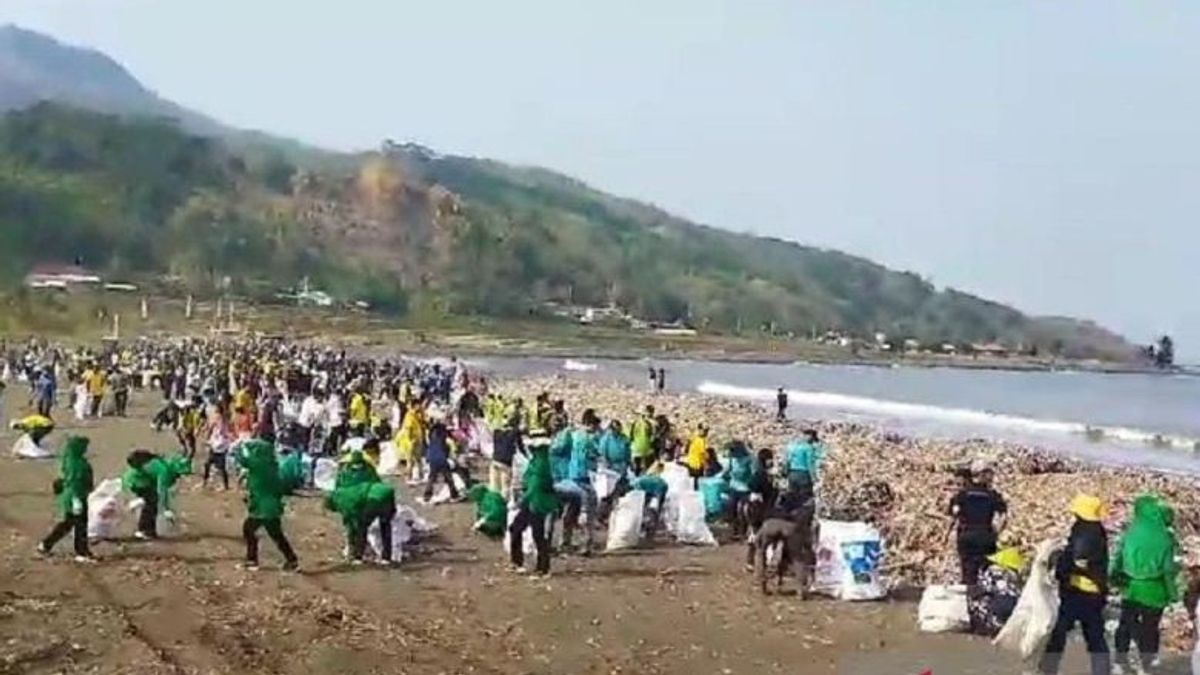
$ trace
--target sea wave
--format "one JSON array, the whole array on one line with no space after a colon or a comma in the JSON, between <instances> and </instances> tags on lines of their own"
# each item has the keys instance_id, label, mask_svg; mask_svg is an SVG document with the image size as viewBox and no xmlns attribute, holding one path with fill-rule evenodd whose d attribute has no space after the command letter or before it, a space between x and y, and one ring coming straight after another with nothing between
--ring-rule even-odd
<instances>
[{"instance_id":1,"label":"sea wave","mask_svg":"<svg viewBox=\"0 0 1200 675\"><path fill-rule=\"evenodd\" d=\"M788 390L789 403L801 407L827 409L873 417L940 422L966 427L984 428L1043 435L1059 435L1080 436L1095 440L1111 440L1131 444L1141 444L1165 448L1196 449L1200 439L1157 433L1139 429L1097 426L1079 422L1044 419L963 408L957 408L866 397L823 391ZM732 385L718 382L705 381L696 390L707 395L762 401L774 401L777 390Z\"/></svg>"},{"instance_id":2,"label":"sea wave","mask_svg":"<svg viewBox=\"0 0 1200 675\"><path fill-rule=\"evenodd\" d=\"M597 364L584 362L573 360L565 360L561 367L565 370L576 372L595 372L599 367Z\"/></svg>"}]
</instances>

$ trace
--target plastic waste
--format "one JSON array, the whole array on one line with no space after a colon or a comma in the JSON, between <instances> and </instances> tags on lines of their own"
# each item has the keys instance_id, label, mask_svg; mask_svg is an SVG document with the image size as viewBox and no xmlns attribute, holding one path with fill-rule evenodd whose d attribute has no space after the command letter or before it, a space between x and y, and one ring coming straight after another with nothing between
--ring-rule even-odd
<instances>
[{"instance_id":1,"label":"plastic waste","mask_svg":"<svg viewBox=\"0 0 1200 675\"><path fill-rule=\"evenodd\" d=\"M880 562L884 553L884 542L877 529L867 523L821 520L819 524L820 532L813 590L838 599L851 601L872 600L883 598L888 593L879 575Z\"/></svg>"},{"instance_id":2,"label":"plastic waste","mask_svg":"<svg viewBox=\"0 0 1200 675\"><path fill-rule=\"evenodd\" d=\"M331 492L335 489L338 466L336 460L324 457L317 459L313 472L313 482L316 488L324 492Z\"/></svg>"},{"instance_id":3,"label":"plastic waste","mask_svg":"<svg viewBox=\"0 0 1200 675\"><path fill-rule=\"evenodd\" d=\"M918 605L918 627L922 632L939 633L966 630L970 624L966 592L966 587L961 585L935 585L925 587Z\"/></svg>"},{"instance_id":4,"label":"plastic waste","mask_svg":"<svg viewBox=\"0 0 1200 675\"><path fill-rule=\"evenodd\" d=\"M42 447L33 441L29 434L22 434L13 445L12 451L12 455L17 458L24 459L45 459L54 457L56 453Z\"/></svg>"},{"instance_id":5,"label":"plastic waste","mask_svg":"<svg viewBox=\"0 0 1200 675\"><path fill-rule=\"evenodd\" d=\"M994 645L1018 653L1023 659L1030 660L1041 653L1056 620L1059 606L1057 584L1049 567L1051 555L1059 544L1054 540L1045 540L1037 546L1029 577L1023 589L1011 616L993 641Z\"/></svg>"},{"instance_id":6,"label":"plastic waste","mask_svg":"<svg viewBox=\"0 0 1200 675\"><path fill-rule=\"evenodd\" d=\"M112 539L118 537L118 529L125 511L121 500L122 486L120 478L110 478L101 482L88 496L88 537L93 540Z\"/></svg>"},{"instance_id":7,"label":"plastic waste","mask_svg":"<svg viewBox=\"0 0 1200 675\"><path fill-rule=\"evenodd\" d=\"M609 519L609 529L606 550L612 551L636 547L640 541L645 502L645 493L639 490L634 490L619 499Z\"/></svg>"}]
</instances>

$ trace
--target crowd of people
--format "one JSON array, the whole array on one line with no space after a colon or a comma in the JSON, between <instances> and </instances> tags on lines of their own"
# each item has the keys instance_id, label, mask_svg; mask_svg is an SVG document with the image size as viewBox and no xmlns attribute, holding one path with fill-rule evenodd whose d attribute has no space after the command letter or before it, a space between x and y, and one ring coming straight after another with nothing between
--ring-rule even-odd
<instances>
[{"instance_id":1,"label":"crowd of people","mask_svg":"<svg viewBox=\"0 0 1200 675\"><path fill-rule=\"evenodd\" d=\"M369 358L329 348L271 340L236 342L184 340L71 350L33 343L4 351L4 380L28 383L28 415L12 424L38 445L54 427L61 382L71 411L80 418L128 415L132 390L155 403L151 424L158 432L173 434L180 452L172 457L134 448L122 484L141 501L136 536L157 538L159 517L173 520L172 488L201 462L200 485L230 491L238 481L245 491L245 565L258 567L258 531L267 532L291 570L300 564L283 528L286 496L315 487L320 459L336 461L336 477L323 502L344 524L347 558L356 565L368 560L367 532L377 526L381 538L374 561L389 566L393 559L392 522L396 515L396 489L383 473L397 473L421 489L421 502L432 503L437 492L476 503L478 532L498 538L508 534L508 556L514 570L526 570L524 537L528 530L537 555L531 572L548 575L554 553L593 555L598 526L605 524L619 499L636 490L645 495L645 536L654 538L668 490L663 474L668 466L680 465L734 535L747 541L747 564L766 588L765 551L771 545L783 548L780 576L789 564L797 566L802 594L813 567L821 465L826 453L817 432L810 430L780 452L735 439L718 447L704 424L684 431L650 405L623 420L589 408L575 414L547 391L531 401L501 395L454 358L438 362ZM1057 672L1069 631L1080 626L1091 655L1093 674L1153 669L1159 651L1159 627L1164 609L1182 598L1171 508L1152 494L1137 498L1128 527L1111 548L1103 525L1105 505L1096 497L1081 494L1071 502L1071 534L1051 563L1062 601L1039 668L1045 673ZM1001 545L1009 505L992 485L993 467L978 461L961 473L962 486L948 503L973 632L994 636L1014 612L1029 565L1019 548ZM63 445L55 491L59 519L38 549L48 556L58 542L71 534L78 561L93 561L87 535L88 497L95 486L85 436L71 436ZM1104 631L1104 611L1110 589L1118 590L1122 600L1113 664ZM778 389L776 417L786 418L787 393ZM663 369L649 370L652 390L663 389ZM1137 646L1139 661L1129 662L1130 646Z\"/></svg>"}]
</instances>

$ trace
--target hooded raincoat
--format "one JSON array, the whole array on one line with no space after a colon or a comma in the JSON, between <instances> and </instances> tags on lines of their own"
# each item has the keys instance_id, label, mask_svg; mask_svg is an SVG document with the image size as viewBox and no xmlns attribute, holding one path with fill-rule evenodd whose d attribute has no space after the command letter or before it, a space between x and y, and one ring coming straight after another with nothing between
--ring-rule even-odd
<instances>
[{"instance_id":1,"label":"hooded raincoat","mask_svg":"<svg viewBox=\"0 0 1200 675\"><path fill-rule=\"evenodd\" d=\"M1176 538L1171 530L1172 514L1170 508L1153 495L1141 495L1134 501L1133 518L1117 544L1110 566L1112 584L1122 589L1123 598L1146 607L1162 609L1179 599L1177 579L1180 570L1176 558L1179 548Z\"/></svg>"},{"instance_id":2,"label":"hooded raincoat","mask_svg":"<svg viewBox=\"0 0 1200 675\"><path fill-rule=\"evenodd\" d=\"M84 437L72 436L65 443L60 465L60 473L56 501L60 514L64 517L86 513L87 498L95 486L92 467L86 455L90 440Z\"/></svg>"},{"instance_id":3,"label":"hooded raincoat","mask_svg":"<svg viewBox=\"0 0 1200 675\"><path fill-rule=\"evenodd\" d=\"M277 520L282 519L284 488L272 443L260 440L254 440L244 443L238 456L238 463L246 472L247 504L249 516L262 521Z\"/></svg>"}]
</instances>

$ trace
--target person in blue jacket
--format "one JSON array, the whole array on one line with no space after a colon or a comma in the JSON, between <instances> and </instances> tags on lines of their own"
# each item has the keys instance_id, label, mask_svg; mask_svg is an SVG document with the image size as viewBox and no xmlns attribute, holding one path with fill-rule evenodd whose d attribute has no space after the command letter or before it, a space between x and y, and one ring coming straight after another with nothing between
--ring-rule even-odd
<instances>
[{"instance_id":1,"label":"person in blue jacket","mask_svg":"<svg viewBox=\"0 0 1200 675\"><path fill-rule=\"evenodd\" d=\"M624 433L621 423L615 419L610 421L608 427L601 436L599 442L599 453L602 464L608 470L616 474L617 479L610 491L601 498L598 510L598 518L601 523L605 523L615 503L628 491L630 470L633 461L630 440Z\"/></svg>"},{"instance_id":2,"label":"person in blue jacket","mask_svg":"<svg viewBox=\"0 0 1200 675\"><path fill-rule=\"evenodd\" d=\"M788 445L785 455L784 464L788 478L789 490L796 493L805 499L813 497L815 493L815 485L818 478L819 465L825 453L816 431L812 429L808 429L803 432L804 436L803 440Z\"/></svg>"},{"instance_id":3,"label":"person in blue jacket","mask_svg":"<svg viewBox=\"0 0 1200 675\"><path fill-rule=\"evenodd\" d=\"M599 457L599 419L594 410L588 409L582 414L580 425L570 432L570 443L569 458L566 464L566 479L555 483L555 493L570 495L578 506L572 509L569 503L564 516L563 549L571 549L574 532L578 528L580 510L586 515L584 555L590 555L593 549L597 502L596 494L591 482L591 473L597 468Z\"/></svg>"},{"instance_id":4,"label":"person in blue jacket","mask_svg":"<svg viewBox=\"0 0 1200 675\"><path fill-rule=\"evenodd\" d=\"M750 492L750 486L755 468L755 460L745 442L735 439L728 445L728 458L723 477L727 484L727 491L730 501L728 513L732 516L734 535L739 537L745 534L748 524L747 508Z\"/></svg>"},{"instance_id":5,"label":"person in blue jacket","mask_svg":"<svg viewBox=\"0 0 1200 675\"><path fill-rule=\"evenodd\" d=\"M439 478L444 480L448 487L453 501L461 501L461 496L454 483L450 461L452 440L444 421L438 420L431 425L425 447L425 458L428 469L428 478L424 492L424 501L429 502L432 498L435 485Z\"/></svg>"}]
</instances>

